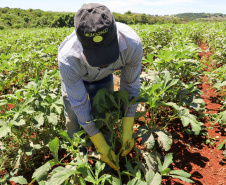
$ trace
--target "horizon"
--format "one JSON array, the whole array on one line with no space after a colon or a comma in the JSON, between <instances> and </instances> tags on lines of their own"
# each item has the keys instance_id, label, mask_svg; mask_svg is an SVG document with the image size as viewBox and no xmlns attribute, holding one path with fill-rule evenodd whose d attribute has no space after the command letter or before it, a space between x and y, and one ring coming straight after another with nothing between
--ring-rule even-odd
<instances>
[{"instance_id":1,"label":"horizon","mask_svg":"<svg viewBox=\"0 0 226 185\"><path fill-rule=\"evenodd\" d=\"M157 15L160 16L168 16L182 14L202 14L200 13L209 14L221 14L226 15L226 12L225 14L223 13L217 12L213 13L205 12L182 12L184 13L180 13L168 15ZM75 13L77 12L63 11L47 11L39 9L29 8L27 9L19 8L17 9L25 10L31 9L36 10L40 10L46 12L50 12L65 13ZM1 8L5 8L16 9L18 8L3 7L0 7ZM132 12L131 10L131 13L136 14L144 14L142 13ZM147 14L145 15L150 15L154 16L158 14L152 15L154 14ZM114 11L111 13L120 13L118 12L114 12ZM126 12L122 13L119 14L125 14ZM129 9L127 12L130 11Z\"/></svg>"},{"instance_id":2,"label":"horizon","mask_svg":"<svg viewBox=\"0 0 226 185\"><path fill-rule=\"evenodd\" d=\"M108 7L111 11L115 13L119 13L123 14L129 11L133 13L141 14L143 13L151 15L156 15L163 16L180 14L187 13L198 13L215 14L219 13L226 14L226 1L220 0L215 0L214 2L210 0L163 0L159 1L155 0L126 0L122 1L118 0L96 0L95 3L103 4ZM32 2L27 0L1 0L0 7L3 8L7 7L12 8L18 8L27 10L28 9L39 9L43 11L54 12L77 12L83 4L87 4L91 1L78 1L64 0L63 2L58 0L33 0Z\"/></svg>"}]
</instances>

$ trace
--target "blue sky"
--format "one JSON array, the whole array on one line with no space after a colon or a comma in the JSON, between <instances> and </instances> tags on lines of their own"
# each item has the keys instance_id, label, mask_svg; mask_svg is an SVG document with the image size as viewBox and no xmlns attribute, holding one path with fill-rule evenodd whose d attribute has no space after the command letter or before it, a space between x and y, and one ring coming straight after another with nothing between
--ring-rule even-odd
<instances>
[{"instance_id":1,"label":"blue sky","mask_svg":"<svg viewBox=\"0 0 226 185\"><path fill-rule=\"evenodd\" d=\"M159 15L170 15L180 13L198 13L202 12L209 13L221 13L226 14L226 0L97 0L93 1L81 0L0 0L0 7L5 7L27 9L31 8L34 9L40 9L46 11L75 12L84 4L92 2L100 3L105 5L109 7L112 12L123 13L127 12L129 10L136 13L144 13L154 15L158 14Z\"/></svg>"}]
</instances>

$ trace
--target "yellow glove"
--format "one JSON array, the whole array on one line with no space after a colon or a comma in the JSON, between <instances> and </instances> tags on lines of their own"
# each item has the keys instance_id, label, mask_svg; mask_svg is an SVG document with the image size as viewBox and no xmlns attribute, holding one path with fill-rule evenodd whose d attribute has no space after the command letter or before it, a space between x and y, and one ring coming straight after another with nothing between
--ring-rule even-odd
<instances>
[{"instance_id":1,"label":"yellow glove","mask_svg":"<svg viewBox=\"0 0 226 185\"><path fill-rule=\"evenodd\" d=\"M108 152L110 148L108 144L106 142L104 137L102 133L97 133L97 134L91 137L90 138L94 145L95 145L96 151L100 154L101 158L100 159L105 162L116 171L119 170L109 158L108 156ZM112 151L111 150L111 155L113 160L116 161L116 156L114 152Z\"/></svg>"},{"instance_id":2,"label":"yellow glove","mask_svg":"<svg viewBox=\"0 0 226 185\"><path fill-rule=\"evenodd\" d=\"M134 117L123 117L122 120L122 146L121 150L122 152L121 156L124 156L128 154L132 149L134 145L134 139L132 137L133 131Z\"/></svg>"}]
</instances>

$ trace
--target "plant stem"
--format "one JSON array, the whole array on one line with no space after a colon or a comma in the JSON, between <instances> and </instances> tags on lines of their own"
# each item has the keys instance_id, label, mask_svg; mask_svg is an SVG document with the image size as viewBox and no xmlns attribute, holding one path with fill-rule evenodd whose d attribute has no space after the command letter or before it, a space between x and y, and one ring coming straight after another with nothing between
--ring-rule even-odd
<instances>
[{"instance_id":1,"label":"plant stem","mask_svg":"<svg viewBox=\"0 0 226 185\"><path fill-rule=\"evenodd\" d=\"M33 185L31 184L36 181L35 177L29 184L29 185Z\"/></svg>"},{"instance_id":2,"label":"plant stem","mask_svg":"<svg viewBox=\"0 0 226 185\"><path fill-rule=\"evenodd\" d=\"M125 156L126 162L127 163L128 159L127 161L127 156ZM130 180L131 180L129 175L128 177L130 182Z\"/></svg>"},{"instance_id":3,"label":"plant stem","mask_svg":"<svg viewBox=\"0 0 226 185\"><path fill-rule=\"evenodd\" d=\"M117 171L120 181L120 185L122 185L122 182L120 170Z\"/></svg>"}]
</instances>

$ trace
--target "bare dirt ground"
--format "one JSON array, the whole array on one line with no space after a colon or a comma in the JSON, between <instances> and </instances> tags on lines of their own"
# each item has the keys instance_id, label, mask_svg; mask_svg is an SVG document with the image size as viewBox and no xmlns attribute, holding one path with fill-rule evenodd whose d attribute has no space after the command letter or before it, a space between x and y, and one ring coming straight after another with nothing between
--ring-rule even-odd
<instances>
[{"instance_id":1,"label":"bare dirt ground","mask_svg":"<svg viewBox=\"0 0 226 185\"><path fill-rule=\"evenodd\" d=\"M186 171L193 175L191 177L195 182L195 184L200 185L226 185L226 159L223 154L223 150L218 150L218 146L226 137L226 132L220 128L219 123L214 123L208 116L204 118L204 125L208 134L210 138L215 138L213 145L205 145L206 137L202 136L194 137L190 137L182 131L179 138L175 139L170 152L173 152L174 158L173 169L181 169ZM203 81L200 87L204 95L202 97L205 102L206 113L214 114L219 112L220 105L220 95L216 93L215 89L210 89L212 85L208 83L208 78L205 76L203 76ZM213 54L210 52L205 52L207 49L206 43L201 43L200 48L204 51L200 55L201 61L209 61L209 57ZM186 185L190 183L183 182L177 179L169 179L164 182L165 185ZM209 68L212 66L208 66Z\"/></svg>"}]
</instances>

